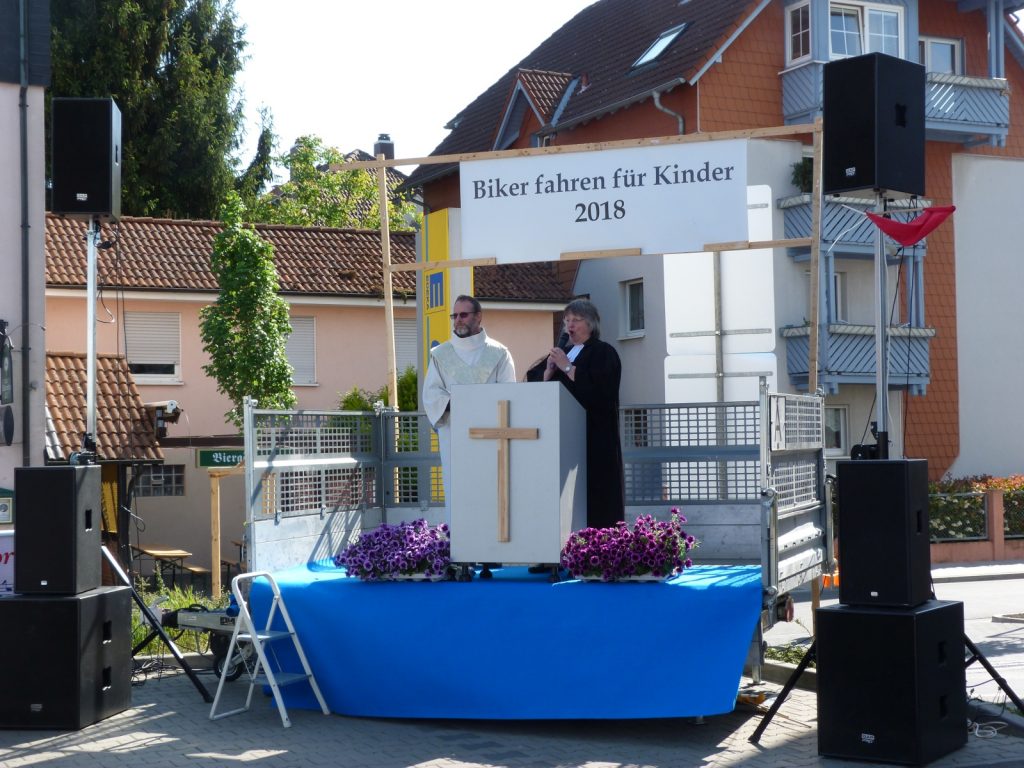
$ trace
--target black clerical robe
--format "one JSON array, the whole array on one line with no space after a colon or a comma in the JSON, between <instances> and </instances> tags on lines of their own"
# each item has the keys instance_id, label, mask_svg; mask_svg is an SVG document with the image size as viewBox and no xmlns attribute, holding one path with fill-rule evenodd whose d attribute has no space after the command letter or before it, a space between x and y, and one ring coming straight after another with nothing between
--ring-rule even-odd
<instances>
[{"instance_id":1,"label":"black clerical robe","mask_svg":"<svg viewBox=\"0 0 1024 768\"><path fill-rule=\"evenodd\" d=\"M576 368L573 381L563 371L556 371L551 380L559 380L585 409L587 434L587 524L591 527L611 527L624 518L624 491L623 466L618 416L621 364L616 350L606 342L591 338L586 342L573 363ZM547 359L546 357L527 371L527 381L542 381Z\"/></svg>"}]
</instances>

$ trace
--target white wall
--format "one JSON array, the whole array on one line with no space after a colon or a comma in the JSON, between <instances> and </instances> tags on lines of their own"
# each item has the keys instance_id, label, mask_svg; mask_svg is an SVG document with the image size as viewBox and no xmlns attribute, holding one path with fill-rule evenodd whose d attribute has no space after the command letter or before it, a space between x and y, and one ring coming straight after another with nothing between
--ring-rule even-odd
<instances>
[{"instance_id":1,"label":"white wall","mask_svg":"<svg viewBox=\"0 0 1024 768\"><path fill-rule=\"evenodd\" d=\"M27 463L40 466L43 460L44 372L44 293L43 248L45 215L44 168L44 88L34 86L29 88L27 98L28 202L29 321L26 327L22 320L22 219L19 85L0 82L0 319L6 320L13 345L15 436L12 446L0 445L0 487L14 488L14 468ZM22 367L26 364L22 351L27 332L30 351L27 363L30 372L29 413L23 411ZM28 449L22 443L23 419L29 418L30 435Z\"/></svg>"},{"instance_id":2,"label":"white wall","mask_svg":"<svg viewBox=\"0 0 1024 768\"><path fill-rule=\"evenodd\" d=\"M1020 337L1024 324L1024 252L1021 247L1021 191L1024 187L1024 161L972 155L953 155L953 201L957 208L952 220L954 225L960 413L960 454L949 470L954 477L983 473L1000 476L1024 473L1024 416L1019 391L1024 380L1024 356Z\"/></svg>"}]
</instances>

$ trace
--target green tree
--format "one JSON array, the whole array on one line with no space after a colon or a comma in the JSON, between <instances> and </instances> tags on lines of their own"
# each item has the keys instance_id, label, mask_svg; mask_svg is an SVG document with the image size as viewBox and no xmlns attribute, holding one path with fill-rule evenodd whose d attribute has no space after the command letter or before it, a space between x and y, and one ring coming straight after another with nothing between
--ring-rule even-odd
<instances>
[{"instance_id":1,"label":"green tree","mask_svg":"<svg viewBox=\"0 0 1024 768\"><path fill-rule=\"evenodd\" d=\"M260 112L261 120L261 128L255 157L247 168L235 181L235 189L239 194L244 204L249 208L257 204L259 197L273 177L273 151L275 140L272 127L272 118L268 108L262 108Z\"/></svg>"},{"instance_id":2,"label":"green tree","mask_svg":"<svg viewBox=\"0 0 1024 768\"><path fill-rule=\"evenodd\" d=\"M218 390L230 398L234 406L224 416L241 428L244 397L252 396L262 408L286 409L294 406L296 399L291 387L293 370L286 357L285 344L291 329L287 302L278 295L279 284L273 261L273 246L243 221L245 208L236 192L231 192L220 213L225 228L215 238L210 264L221 289L216 303L203 308L200 313L201 339L211 362L202 369L218 382Z\"/></svg>"},{"instance_id":3,"label":"green tree","mask_svg":"<svg viewBox=\"0 0 1024 768\"><path fill-rule=\"evenodd\" d=\"M378 183L375 174L366 170L336 171L330 169L345 162L345 157L338 149L327 146L318 136L304 136L299 138L289 152L275 159L288 171L289 179L269 193L261 197L249 212L250 220L255 222L309 226L380 229L380 213ZM418 213L414 205L403 196L390 194L388 204L389 227L393 230L410 228L408 221L417 221Z\"/></svg>"},{"instance_id":4,"label":"green tree","mask_svg":"<svg viewBox=\"0 0 1024 768\"><path fill-rule=\"evenodd\" d=\"M238 148L242 121L241 103L235 93L235 78L242 66L244 28L237 24L232 0L51 0L52 84L47 96L72 97L112 97L120 109L122 121L122 210L125 214L212 218L234 182L232 153Z\"/></svg>"}]
</instances>

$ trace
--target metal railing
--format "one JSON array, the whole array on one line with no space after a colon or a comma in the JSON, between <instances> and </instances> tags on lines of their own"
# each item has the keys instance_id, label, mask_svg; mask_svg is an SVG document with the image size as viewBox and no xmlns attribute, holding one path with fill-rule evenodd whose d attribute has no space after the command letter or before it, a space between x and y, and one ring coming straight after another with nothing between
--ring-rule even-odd
<instances>
[{"instance_id":1,"label":"metal railing","mask_svg":"<svg viewBox=\"0 0 1024 768\"><path fill-rule=\"evenodd\" d=\"M824 496L823 396L770 394L762 380L760 400L721 403L627 405L620 409L627 511L632 517L643 512L666 518L672 506L681 507L702 542L701 561L761 563L766 584L782 592L830 568L831 534ZM270 561L250 562L248 567L277 567L284 550L305 540L319 555L333 554L339 545L359 533L367 511L375 511L369 525L387 521L389 515L420 514L445 504L436 436L422 412L262 411L247 402L245 434L248 541L274 553ZM289 534L281 526L287 520L296 521Z\"/></svg>"}]
</instances>

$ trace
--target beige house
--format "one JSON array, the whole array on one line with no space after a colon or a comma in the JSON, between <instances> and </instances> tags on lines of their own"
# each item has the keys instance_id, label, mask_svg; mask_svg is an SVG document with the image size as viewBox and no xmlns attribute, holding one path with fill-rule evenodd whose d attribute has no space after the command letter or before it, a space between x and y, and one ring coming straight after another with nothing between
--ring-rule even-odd
<instances>
[{"instance_id":1,"label":"beige house","mask_svg":"<svg viewBox=\"0 0 1024 768\"><path fill-rule=\"evenodd\" d=\"M210 471L199 466L199 451L227 447L241 450L241 438L223 416L231 405L201 368L207 361L199 335L199 310L214 301L219 289L207 263L219 222L124 217L118 224L104 225L98 252L97 353L125 357L143 403L177 404L177 422L158 425L167 431L159 440L166 463L131 475L136 479L130 533L132 546L178 548L193 553L187 562L210 568ZM293 330L287 352L295 371L295 391L300 409L335 409L341 394L355 386L373 391L385 384L387 373L386 336L379 232L259 225L259 234L273 244L281 294L290 303ZM551 344L553 319L569 297L554 263L475 269L474 290L484 305L486 330L511 348L517 367L523 371ZM49 350L85 351L85 223L48 214L45 239L47 344ZM417 288L415 272L401 272L394 275L394 310L398 367L415 366L418 356ZM226 477L221 484L222 560L238 560L244 515L242 477ZM415 262L417 245L415 232L392 233L391 254L394 263ZM117 392L100 392L101 397L116 397Z\"/></svg>"}]
</instances>

